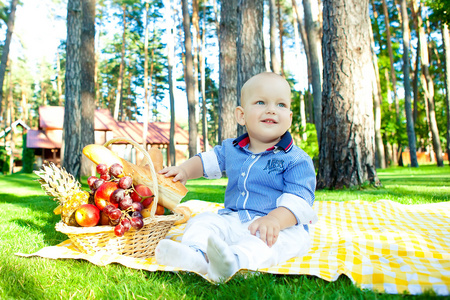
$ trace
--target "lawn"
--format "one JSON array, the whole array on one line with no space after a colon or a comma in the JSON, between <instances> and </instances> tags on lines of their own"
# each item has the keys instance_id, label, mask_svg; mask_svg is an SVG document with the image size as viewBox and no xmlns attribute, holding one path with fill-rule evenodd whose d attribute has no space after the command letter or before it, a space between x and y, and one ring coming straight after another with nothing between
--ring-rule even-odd
<instances>
[{"instance_id":1,"label":"lawn","mask_svg":"<svg viewBox=\"0 0 450 300\"><path fill-rule=\"evenodd\" d=\"M33 174L0 175L0 261L0 299L237 299L397 299L401 298L430 299L432 295L411 296L380 294L356 288L346 276L342 276L336 281L331 283L312 276L292 276L265 274L238 275L224 285L212 285L199 276L190 273L150 272L130 269L117 264L100 267L81 260L52 260L35 257L25 258L13 255L17 252L32 253L44 247L57 244L67 239L65 235L55 231L54 226L59 220L59 216L54 215L52 211L57 205L40 188ZM376 201L382 199L387 199L405 204L414 204L450 201L450 167L422 166L418 169L406 168L393 168L377 171L383 187L378 189L372 188L316 191L316 201L340 201L355 200ZM188 183L189 192L184 200L199 199L215 202L222 201L226 183L226 179L212 180L199 179Z\"/></svg>"}]
</instances>

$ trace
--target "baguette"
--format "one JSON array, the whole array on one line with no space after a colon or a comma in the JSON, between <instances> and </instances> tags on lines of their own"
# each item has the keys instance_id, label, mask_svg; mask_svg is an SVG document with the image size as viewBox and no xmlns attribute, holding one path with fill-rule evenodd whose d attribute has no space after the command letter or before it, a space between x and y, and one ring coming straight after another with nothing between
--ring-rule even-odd
<instances>
[{"instance_id":1,"label":"baguette","mask_svg":"<svg viewBox=\"0 0 450 300\"><path fill-rule=\"evenodd\" d=\"M158 172L163 169L163 159L162 152L157 148L153 148L152 146L148 152L150 156L154 166L156 172Z\"/></svg>"},{"instance_id":2,"label":"baguette","mask_svg":"<svg viewBox=\"0 0 450 300\"><path fill-rule=\"evenodd\" d=\"M122 165L124 174L133 178L133 184L144 184L153 190L152 173L148 165L141 167L127 161L123 159L106 147L99 145L92 144L84 147L83 154L96 164L102 163L107 165L108 169L113 163L118 163ZM173 177L166 177L160 174L156 174L158 185L158 191L159 195L158 199L158 203L163 206L172 211L175 211L176 206L180 203L181 199L186 195L188 191L184 185L179 182L173 182ZM158 163L158 167L160 167L160 163Z\"/></svg>"}]
</instances>

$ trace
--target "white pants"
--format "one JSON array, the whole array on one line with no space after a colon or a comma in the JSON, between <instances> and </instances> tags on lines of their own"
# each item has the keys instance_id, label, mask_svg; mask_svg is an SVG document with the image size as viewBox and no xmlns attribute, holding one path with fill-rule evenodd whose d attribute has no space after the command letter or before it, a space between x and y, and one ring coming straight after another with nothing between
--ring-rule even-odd
<instances>
[{"instance_id":1,"label":"white pants","mask_svg":"<svg viewBox=\"0 0 450 300\"><path fill-rule=\"evenodd\" d=\"M248 228L253 220L242 224L237 213L233 213L222 215L209 212L205 212L200 214L189 220L186 229L182 238L182 243L197 248L206 253L208 236L213 235L218 236L226 242L230 247L233 253L238 256L239 264L239 268L254 270L273 266L297 256L302 256L309 251L311 244L309 233L304 229L302 225L290 227L281 231L276 242L271 248L258 237L251 234Z\"/></svg>"}]
</instances>

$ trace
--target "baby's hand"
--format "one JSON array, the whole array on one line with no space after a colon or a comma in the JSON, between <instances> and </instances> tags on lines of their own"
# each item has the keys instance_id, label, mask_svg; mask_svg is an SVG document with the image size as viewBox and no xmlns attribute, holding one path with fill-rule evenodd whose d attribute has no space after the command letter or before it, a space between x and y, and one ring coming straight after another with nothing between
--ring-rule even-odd
<instances>
[{"instance_id":1,"label":"baby's hand","mask_svg":"<svg viewBox=\"0 0 450 300\"><path fill-rule=\"evenodd\" d=\"M172 167L167 167L158 172L158 173L166 175L164 176L167 177L174 177L173 180L175 182L179 181L184 185L186 184L188 177L186 171L178 166L170 166Z\"/></svg>"},{"instance_id":2,"label":"baby's hand","mask_svg":"<svg viewBox=\"0 0 450 300\"><path fill-rule=\"evenodd\" d=\"M251 234L255 235L258 230L261 240L265 242L270 247L276 243L281 227L278 219L270 215L266 215L257 219L249 225L249 229Z\"/></svg>"}]
</instances>

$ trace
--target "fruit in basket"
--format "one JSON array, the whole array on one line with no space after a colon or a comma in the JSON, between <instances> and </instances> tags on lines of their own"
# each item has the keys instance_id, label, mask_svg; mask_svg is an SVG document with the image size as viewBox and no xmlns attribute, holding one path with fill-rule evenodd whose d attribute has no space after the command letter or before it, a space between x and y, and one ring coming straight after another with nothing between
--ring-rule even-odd
<instances>
[{"instance_id":1,"label":"fruit in basket","mask_svg":"<svg viewBox=\"0 0 450 300\"><path fill-rule=\"evenodd\" d=\"M111 225L109 224L110 220L109 216L103 211L101 211L100 214L100 219L98 225L105 225L103 226Z\"/></svg>"},{"instance_id":2,"label":"fruit in basket","mask_svg":"<svg viewBox=\"0 0 450 300\"><path fill-rule=\"evenodd\" d=\"M144 225L142 218L134 217L132 217L130 221L131 227L137 230L141 229Z\"/></svg>"},{"instance_id":3,"label":"fruit in basket","mask_svg":"<svg viewBox=\"0 0 450 300\"><path fill-rule=\"evenodd\" d=\"M102 166L97 169L100 175L98 179L91 185L92 194L95 194L95 202L102 211L102 219L101 224L107 223L114 227L115 236L122 236L129 230L140 230L144 225L143 215L142 212L150 214L151 206L155 197L153 191L157 192L158 196L158 203L155 213L157 215L163 215L165 211L164 205L170 210L174 209L181 199L187 192L186 188L180 182L174 183L172 179L159 174L154 174L151 161L148 158L146 166L144 161L141 166L137 166L119 157L113 152L104 146L94 145L88 145L83 150L83 154L97 164ZM116 184L109 198L103 197L104 202L99 204L99 199L104 186L111 183ZM107 169L109 178L104 175Z\"/></svg>"},{"instance_id":4,"label":"fruit in basket","mask_svg":"<svg viewBox=\"0 0 450 300\"><path fill-rule=\"evenodd\" d=\"M122 210L126 210L131 207L132 207L133 201L129 195L127 195L120 201L119 206Z\"/></svg>"},{"instance_id":5,"label":"fruit in basket","mask_svg":"<svg viewBox=\"0 0 450 300\"><path fill-rule=\"evenodd\" d=\"M168 209L173 211L188 191L185 186L178 181L173 183L173 178L165 176L161 174L153 174L151 165L153 164L158 171L161 166L162 165L155 160L151 164L149 160L147 165L138 166L125 160L109 149L107 147L93 144L83 147L83 154L93 162L96 164L101 164L103 163L110 167L110 175L111 173L111 168L114 164L118 164L123 167L122 174L118 177L131 176L135 185L143 184L153 188L155 179L158 183L158 203L159 203ZM150 153L152 160L155 155L151 155L153 151L161 151L155 149ZM160 158L162 153L157 153ZM143 149L142 153L146 153L145 149ZM132 144L135 142L127 141ZM121 140L118 138L114 140Z\"/></svg>"},{"instance_id":6,"label":"fruit in basket","mask_svg":"<svg viewBox=\"0 0 450 300\"><path fill-rule=\"evenodd\" d=\"M90 188L92 189L96 180L100 179L95 176L90 176L87 180L87 182Z\"/></svg>"},{"instance_id":7,"label":"fruit in basket","mask_svg":"<svg viewBox=\"0 0 450 300\"><path fill-rule=\"evenodd\" d=\"M134 190L132 191L130 195L133 201L136 202L141 202L144 207L147 207L152 203L154 196L153 192L146 186L142 184L138 184L134 186Z\"/></svg>"},{"instance_id":8,"label":"fruit in basket","mask_svg":"<svg viewBox=\"0 0 450 300\"><path fill-rule=\"evenodd\" d=\"M135 212L138 211L139 211L139 212L143 210L144 208L142 204L143 203L137 202L133 202L132 205L133 209Z\"/></svg>"},{"instance_id":9,"label":"fruit in basket","mask_svg":"<svg viewBox=\"0 0 450 300\"><path fill-rule=\"evenodd\" d=\"M94 196L95 204L100 210L103 210L107 205L111 204L117 207L118 205L119 204L112 203L110 199L110 198L114 191L118 189L118 187L117 183L111 181L109 182L105 182L101 185L97 189Z\"/></svg>"},{"instance_id":10,"label":"fruit in basket","mask_svg":"<svg viewBox=\"0 0 450 300\"><path fill-rule=\"evenodd\" d=\"M123 166L121 164L117 163L111 165L109 171L110 175L115 177L118 178L123 176Z\"/></svg>"},{"instance_id":11,"label":"fruit in basket","mask_svg":"<svg viewBox=\"0 0 450 300\"><path fill-rule=\"evenodd\" d=\"M147 208L145 208L141 210L141 213L144 218L151 216L151 209L153 204L152 204ZM164 215L165 211L164 207L158 204L157 205L157 209L156 207L155 215Z\"/></svg>"},{"instance_id":12,"label":"fruit in basket","mask_svg":"<svg viewBox=\"0 0 450 300\"><path fill-rule=\"evenodd\" d=\"M130 176L125 176L121 178L120 179L118 183L120 188L124 189L128 189L132 187L133 180L132 179Z\"/></svg>"},{"instance_id":13,"label":"fruit in basket","mask_svg":"<svg viewBox=\"0 0 450 300\"><path fill-rule=\"evenodd\" d=\"M103 175L108 173L108 168L106 164L101 164L103 163L96 165L96 170L98 174Z\"/></svg>"},{"instance_id":14,"label":"fruit in basket","mask_svg":"<svg viewBox=\"0 0 450 300\"><path fill-rule=\"evenodd\" d=\"M120 209L116 208L112 210L111 210L108 215L109 215L110 219L113 220L120 220L121 216L122 218L122 213Z\"/></svg>"},{"instance_id":15,"label":"fruit in basket","mask_svg":"<svg viewBox=\"0 0 450 300\"><path fill-rule=\"evenodd\" d=\"M116 236L120 237L124 235L125 231L126 231L125 228L122 224L118 224L117 226L116 224L114 231Z\"/></svg>"},{"instance_id":16,"label":"fruit in basket","mask_svg":"<svg viewBox=\"0 0 450 300\"><path fill-rule=\"evenodd\" d=\"M75 214L75 218L77 222L80 226L86 227L90 227L94 226L98 224L100 219L100 210L95 205L91 204L83 204L76 210Z\"/></svg>"},{"instance_id":17,"label":"fruit in basket","mask_svg":"<svg viewBox=\"0 0 450 300\"><path fill-rule=\"evenodd\" d=\"M113 204L118 204L124 199L125 195L125 190L121 188L118 188L111 194L110 198L110 202Z\"/></svg>"},{"instance_id":18,"label":"fruit in basket","mask_svg":"<svg viewBox=\"0 0 450 300\"><path fill-rule=\"evenodd\" d=\"M54 163L48 163L50 164L43 165L40 170L34 172L39 176L38 180L41 184L41 186L48 195L53 197L61 205L61 209L55 209L56 212L61 211L61 218L63 222L70 226L78 226L78 225L75 219L75 211L83 204L87 204L89 200L89 193L81 190L81 184L69 173L63 168L58 168Z\"/></svg>"}]
</instances>

